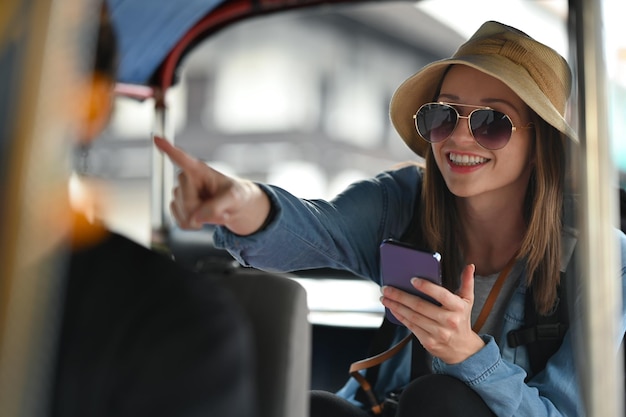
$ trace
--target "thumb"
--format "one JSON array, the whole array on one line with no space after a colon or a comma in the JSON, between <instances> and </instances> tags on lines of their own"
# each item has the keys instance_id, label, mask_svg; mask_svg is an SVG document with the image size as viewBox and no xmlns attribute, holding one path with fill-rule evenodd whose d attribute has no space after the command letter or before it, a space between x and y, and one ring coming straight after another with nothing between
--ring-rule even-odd
<instances>
[{"instance_id":1,"label":"thumb","mask_svg":"<svg viewBox=\"0 0 626 417\"><path fill-rule=\"evenodd\" d=\"M469 301L473 304L474 298L474 282L475 264L470 264L465 266L462 272L461 277L461 285L458 292L458 296Z\"/></svg>"}]
</instances>

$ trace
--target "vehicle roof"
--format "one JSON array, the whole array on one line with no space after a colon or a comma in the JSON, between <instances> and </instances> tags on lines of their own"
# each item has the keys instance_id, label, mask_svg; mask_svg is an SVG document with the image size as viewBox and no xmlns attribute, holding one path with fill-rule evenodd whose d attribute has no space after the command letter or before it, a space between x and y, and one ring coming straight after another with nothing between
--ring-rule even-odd
<instances>
[{"instance_id":1,"label":"vehicle roof","mask_svg":"<svg viewBox=\"0 0 626 417\"><path fill-rule=\"evenodd\" d=\"M190 28L207 14L225 2L221 0L188 0L182 1L160 0L107 0L110 7L111 15L119 35L120 47L120 64L118 81L133 84L147 84L152 75L178 41L185 35Z\"/></svg>"}]
</instances>

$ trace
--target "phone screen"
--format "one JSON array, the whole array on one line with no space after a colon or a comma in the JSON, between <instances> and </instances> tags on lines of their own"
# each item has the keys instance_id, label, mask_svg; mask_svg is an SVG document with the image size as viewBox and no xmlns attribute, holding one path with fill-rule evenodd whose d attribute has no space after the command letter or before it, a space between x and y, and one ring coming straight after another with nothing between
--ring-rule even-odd
<instances>
[{"instance_id":1,"label":"phone screen","mask_svg":"<svg viewBox=\"0 0 626 417\"><path fill-rule=\"evenodd\" d=\"M435 304L440 305L437 301L415 289L410 282L411 278L416 277L427 279L439 285L442 285L441 270L440 266L441 256L438 252L430 252L417 249L405 243L393 240L385 240L380 246L380 260L382 284L395 287L415 295L417 295ZM387 308L386 315L389 320L396 324L402 325Z\"/></svg>"}]
</instances>

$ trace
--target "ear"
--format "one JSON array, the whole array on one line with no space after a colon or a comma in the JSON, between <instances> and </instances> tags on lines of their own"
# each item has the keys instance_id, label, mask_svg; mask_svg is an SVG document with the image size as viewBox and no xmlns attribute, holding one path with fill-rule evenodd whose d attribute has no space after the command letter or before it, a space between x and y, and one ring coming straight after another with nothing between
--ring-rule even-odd
<instances>
[{"instance_id":1,"label":"ear","mask_svg":"<svg viewBox=\"0 0 626 417\"><path fill-rule=\"evenodd\" d=\"M78 139L81 143L86 144L90 143L99 136L108 123L112 112L114 97L114 81L107 77L99 74L94 74L92 78L86 82L84 92L81 99L81 108L79 111L81 118L79 125Z\"/></svg>"}]
</instances>

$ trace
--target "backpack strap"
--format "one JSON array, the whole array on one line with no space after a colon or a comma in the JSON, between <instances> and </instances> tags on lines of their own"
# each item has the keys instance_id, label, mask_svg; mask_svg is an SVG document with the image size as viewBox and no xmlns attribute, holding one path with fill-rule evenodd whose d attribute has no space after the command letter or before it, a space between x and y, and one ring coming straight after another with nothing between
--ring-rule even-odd
<instances>
[{"instance_id":1,"label":"backpack strap","mask_svg":"<svg viewBox=\"0 0 626 417\"><path fill-rule=\"evenodd\" d=\"M577 271L576 261L577 231L570 226L565 226L562 233L563 241L561 258L562 268L560 275L560 283L557 289L557 297L554 307L548 315L537 314L532 288L527 289L525 299L524 326L507 334L507 343L512 347L527 346L530 363L530 371L527 379L544 369L550 357L559 349L570 322L570 297L568 286L573 284L573 280Z\"/></svg>"},{"instance_id":2,"label":"backpack strap","mask_svg":"<svg viewBox=\"0 0 626 417\"><path fill-rule=\"evenodd\" d=\"M527 290L525 300L524 327L520 329L511 331L507 335L507 343L512 347L527 346L529 354L531 368L533 375L544 369L549 358L560 348L564 336L569 326L569 319L566 289L566 278L565 273L561 272L561 282L557 290L557 300L553 309L548 315L539 315L536 310L532 289Z\"/></svg>"}]
</instances>

